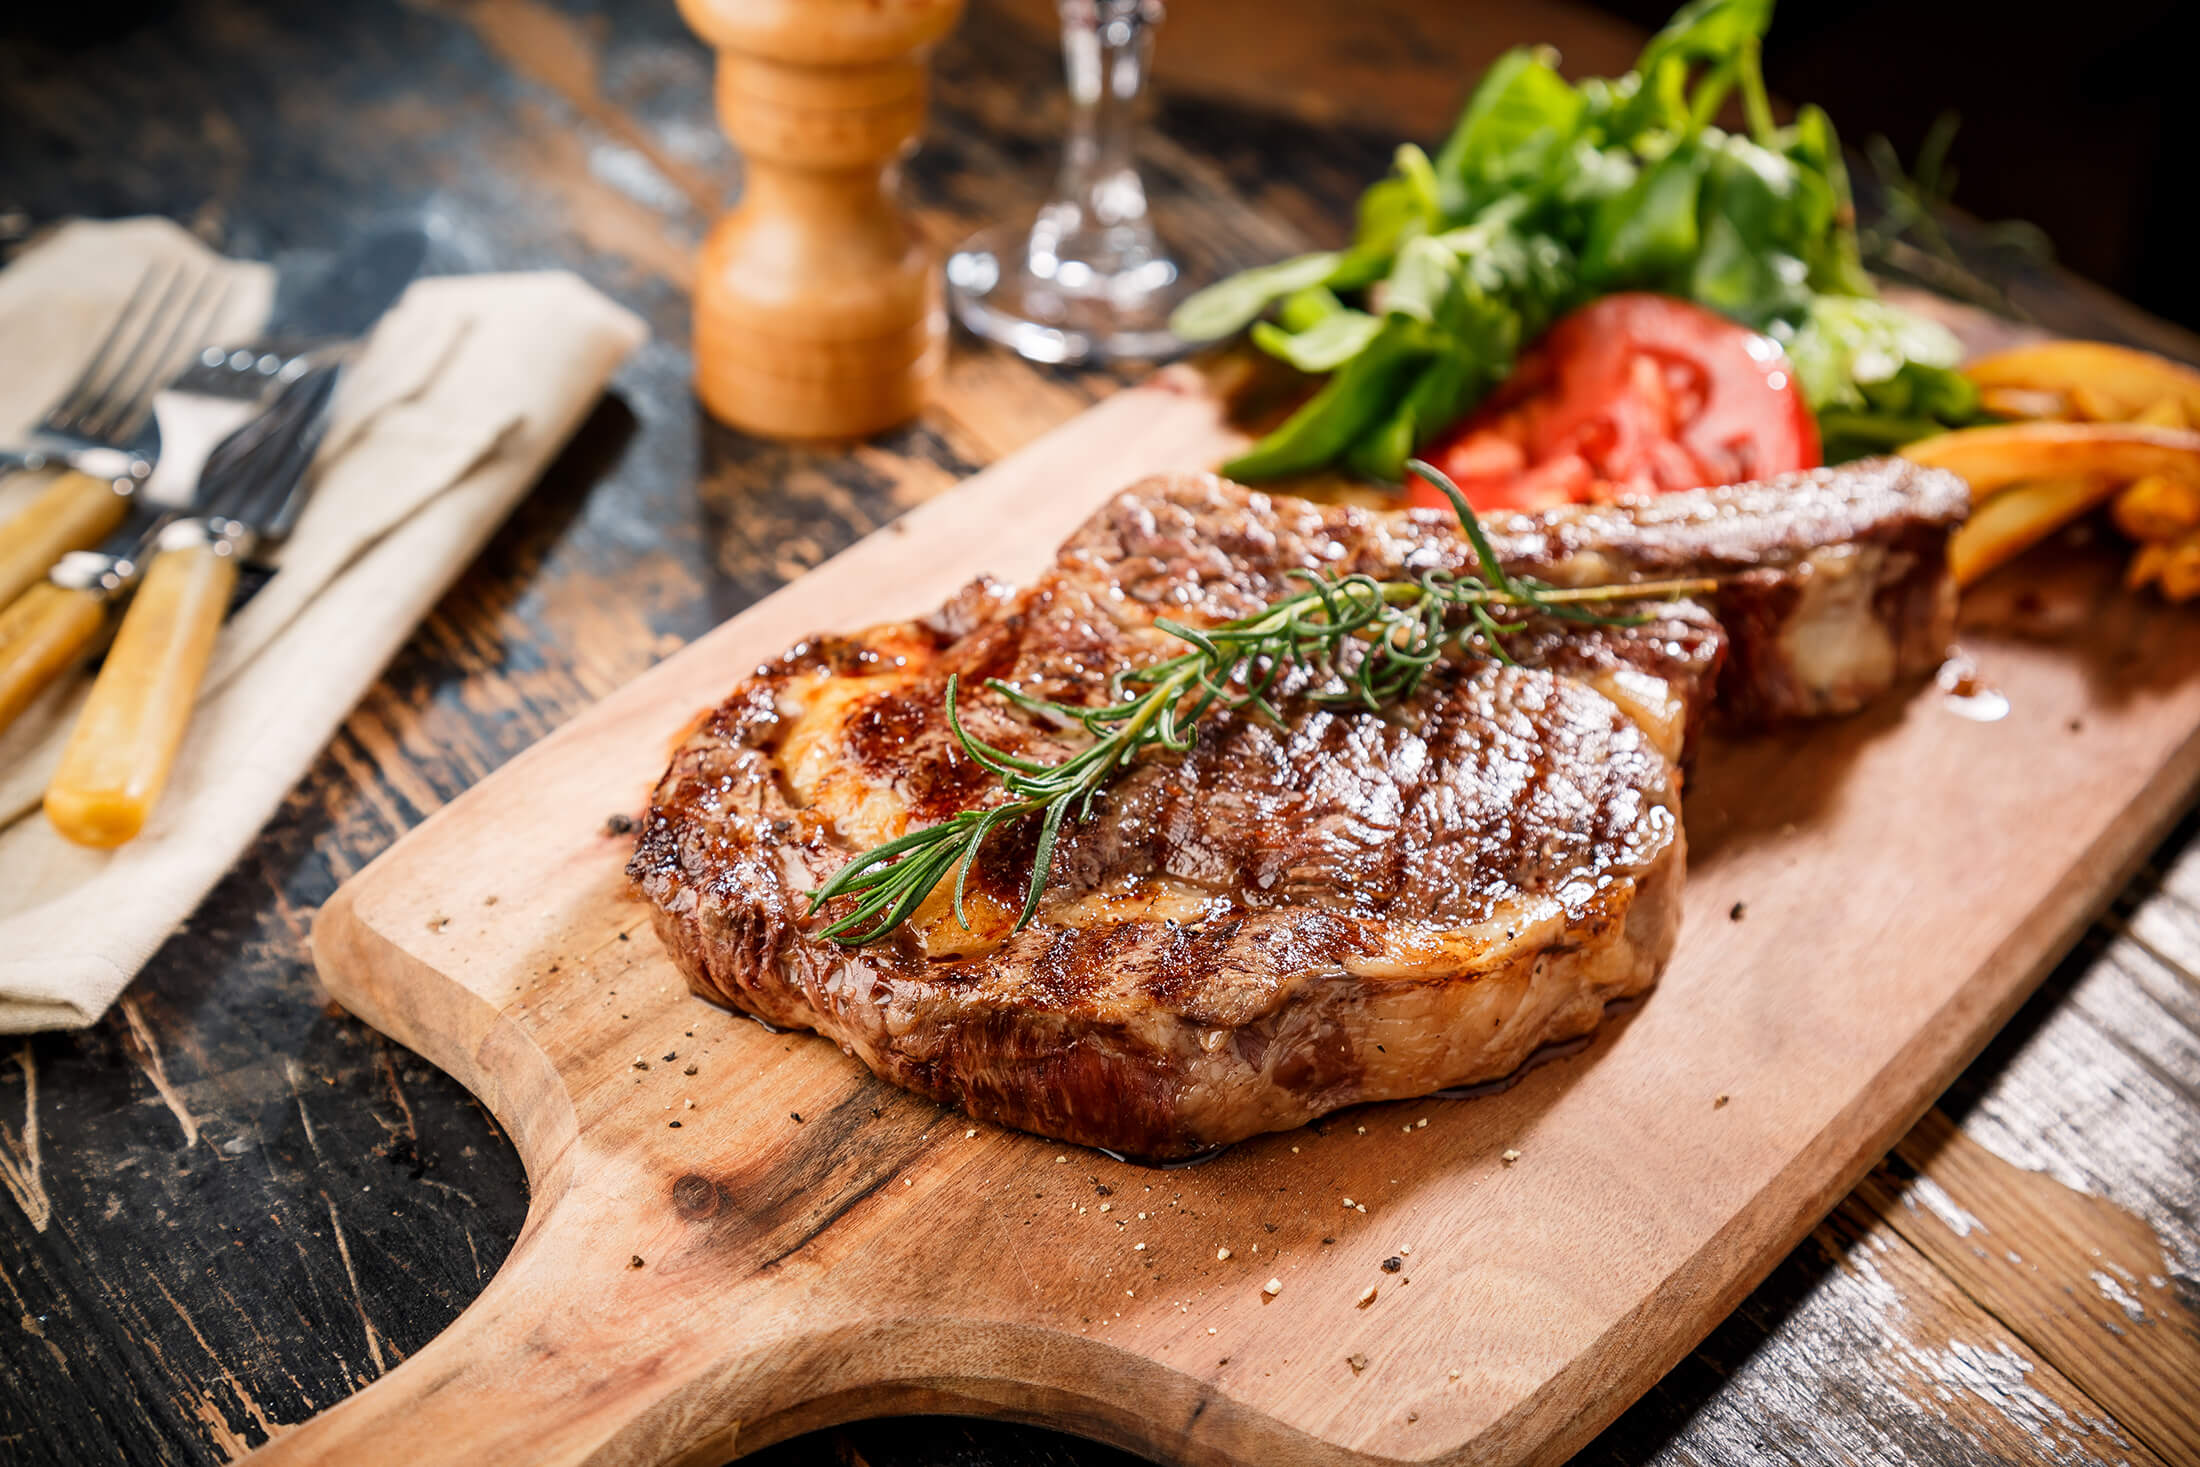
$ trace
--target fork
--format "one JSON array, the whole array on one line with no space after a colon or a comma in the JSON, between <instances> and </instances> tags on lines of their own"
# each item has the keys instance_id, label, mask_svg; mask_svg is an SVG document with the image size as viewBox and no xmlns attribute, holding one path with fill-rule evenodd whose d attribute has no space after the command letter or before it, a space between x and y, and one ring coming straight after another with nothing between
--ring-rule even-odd
<instances>
[{"instance_id":1,"label":"fork","mask_svg":"<svg viewBox=\"0 0 2200 1467\"><path fill-rule=\"evenodd\" d=\"M209 345L197 353L179 373L153 396L153 412L161 443L158 465L139 492L165 507L187 502L214 447L310 370L350 343L296 337L266 341L255 347Z\"/></svg>"},{"instance_id":2,"label":"fork","mask_svg":"<svg viewBox=\"0 0 2200 1467\"><path fill-rule=\"evenodd\" d=\"M161 438L149 411L155 394L199 347L219 318L231 285L211 269L181 261L171 267L148 265L80 375L35 427L26 445L0 450L0 466L32 470L61 465L66 471L12 520L0 527L0 605L5 605L40 578L63 554L98 543L121 522L130 498L152 474Z\"/></svg>"}]
</instances>

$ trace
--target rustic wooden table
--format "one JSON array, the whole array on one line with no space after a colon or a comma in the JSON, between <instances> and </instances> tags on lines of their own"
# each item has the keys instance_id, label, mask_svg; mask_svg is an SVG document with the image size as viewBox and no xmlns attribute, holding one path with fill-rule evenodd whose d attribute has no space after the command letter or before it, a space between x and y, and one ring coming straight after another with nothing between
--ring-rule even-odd
<instances>
[{"instance_id":1,"label":"rustic wooden table","mask_svg":"<svg viewBox=\"0 0 2200 1467\"><path fill-rule=\"evenodd\" d=\"M574 268L646 316L656 333L532 498L438 607L265 833L107 1019L89 1031L0 1044L0 1460L47 1463L223 1460L359 1388L429 1340L479 1291L515 1238L527 1204L521 1169L489 1115L451 1080L324 1003L305 952L314 906L404 829L581 707L725 616L1116 388L1117 375L1042 370L959 341L939 403L918 424L842 453L776 448L700 423L688 390L686 279L698 235L739 177L711 118L708 61L668 4L597 0L190 0L135 7L86 3L0 45L0 234L13 240L64 214L168 213L240 255L328 249L379 217L419 212L439 224L444 269ZM2110 912L1920 1125L1701 1348L1587 1449L1586 1462L2200 1462L2200 822L2189 816ZM1620 70L1638 38L1588 11L1516 0L1464 8L1397 0L1197 0L1171 18L1148 178L1186 258L1204 273L1335 238L1397 136L1439 132L1466 77L1512 40L1552 39L1584 70ZM942 243L1035 199L1063 110L1045 0L981 0L940 57L931 142L908 169L909 194ZM772 1448L770 1463L967 1464L1126 1460L1063 1435L998 1424L932 1420L860 1424ZM2195 355L2199 343L2067 278L2038 275L2020 293L2048 325Z\"/></svg>"}]
</instances>

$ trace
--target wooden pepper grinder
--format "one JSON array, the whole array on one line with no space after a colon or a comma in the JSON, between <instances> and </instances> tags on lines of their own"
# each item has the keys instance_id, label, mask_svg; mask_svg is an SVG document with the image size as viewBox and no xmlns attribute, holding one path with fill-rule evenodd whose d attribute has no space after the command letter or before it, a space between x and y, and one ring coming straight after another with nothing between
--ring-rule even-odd
<instances>
[{"instance_id":1,"label":"wooden pepper grinder","mask_svg":"<svg viewBox=\"0 0 2200 1467\"><path fill-rule=\"evenodd\" d=\"M745 157L745 188L738 206L714 227L703 246L694 293L695 388L710 414L743 431L780 438L857 438L904 422L919 410L944 358L946 325L937 260L890 196L895 165L919 136L926 106L926 52L955 25L964 0L679 0L683 17L718 53L716 95L722 126Z\"/></svg>"}]
</instances>

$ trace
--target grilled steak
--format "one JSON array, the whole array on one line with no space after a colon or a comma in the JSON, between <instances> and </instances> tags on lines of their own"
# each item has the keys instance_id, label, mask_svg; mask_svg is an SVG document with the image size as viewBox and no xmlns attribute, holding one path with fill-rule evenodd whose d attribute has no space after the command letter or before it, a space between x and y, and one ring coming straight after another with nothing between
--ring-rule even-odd
<instances>
[{"instance_id":1,"label":"grilled steak","mask_svg":"<svg viewBox=\"0 0 2200 1467\"><path fill-rule=\"evenodd\" d=\"M1438 517L1321 506L1251 493L1204 475L1147 480L1104 507L1028 590L977 582L930 619L800 644L743 682L682 746L658 788L630 872L657 906L657 930L695 991L778 1024L818 1029L886 1078L983 1118L1064 1139L1162 1158L1298 1124L1336 1107L1503 1077L1541 1045L1589 1032L1610 1001L1645 991L1672 951L1684 860L1679 761L1713 693L1747 718L1843 710L1937 659L1949 626L1944 540L1967 500L1958 480L1879 463L1799 479L1502 521L1492 537L1515 571L1573 585L1713 572L1726 578L1715 604L1653 603L1639 626L1541 628L1507 643L1520 666L1465 659L1436 668L1409 702L1375 715L1278 693L1284 724L1214 713L1187 755L1143 758L1106 790L1090 819L1064 827L1035 922L1011 932L1035 852L1031 821L996 834L969 882L965 931L940 891L889 939L854 952L819 939L804 896L864 849L1004 796L946 727L944 683L959 673L963 721L980 739L1048 763L1074 752L1070 737L977 688L989 676L1067 703L1102 697L1110 672L1182 650L1153 617L1201 625L1249 613L1292 588L1297 567L1389 577L1469 565L1464 537Z\"/></svg>"},{"instance_id":2,"label":"grilled steak","mask_svg":"<svg viewBox=\"0 0 2200 1467\"><path fill-rule=\"evenodd\" d=\"M1623 506L1579 506L1495 527L1499 550L1515 572L1573 585L1708 574L1721 578L1716 612L1732 643L1719 690L1720 714L1739 725L1851 713L1894 684L1936 667L1944 658L1954 619L1956 589L1945 562L1948 535L1969 510L1969 487L1954 475L1891 458L1787 475L1761 483L1665 495Z\"/></svg>"}]
</instances>

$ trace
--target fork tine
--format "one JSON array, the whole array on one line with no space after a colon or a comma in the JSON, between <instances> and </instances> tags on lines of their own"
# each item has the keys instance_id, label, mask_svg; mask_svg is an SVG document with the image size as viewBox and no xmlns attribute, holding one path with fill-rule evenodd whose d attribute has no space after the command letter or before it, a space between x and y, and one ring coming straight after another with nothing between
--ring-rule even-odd
<instances>
[{"instance_id":1,"label":"fork tine","mask_svg":"<svg viewBox=\"0 0 2200 1467\"><path fill-rule=\"evenodd\" d=\"M86 437L107 439L109 420L117 416L117 408L126 401L125 384L172 327L177 312L189 304L191 285L189 265L180 262L163 273L160 291L135 322L128 341L86 400L78 405L74 413L56 426Z\"/></svg>"},{"instance_id":2,"label":"fork tine","mask_svg":"<svg viewBox=\"0 0 2200 1467\"><path fill-rule=\"evenodd\" d=\"M210 332L233 283L211 269L203 274L170 325L165 338L156 351L136 357L136 381L126 397L111 397L89 433L114 442L135 431L153 397L181 367L184 360L198 349L199 339Z\"/></svg>"},{"instance_id":3,"label":"fork tine","mask_svg":"<svg viewBox=\"0 0 2200 1467\"><path fill-rule=\"evenodd\" d=\"M99 402L98 383L110 369L107 359L120 340L125 327L140 308L160 273L159 262L151 262L141 273L131 293L113 319L95 351L80 373L46 417L47 426L65 431L75 418L89 411ZM122 360L126 361L131 352L124 350Z\"/></svg>"}]
</instances>

